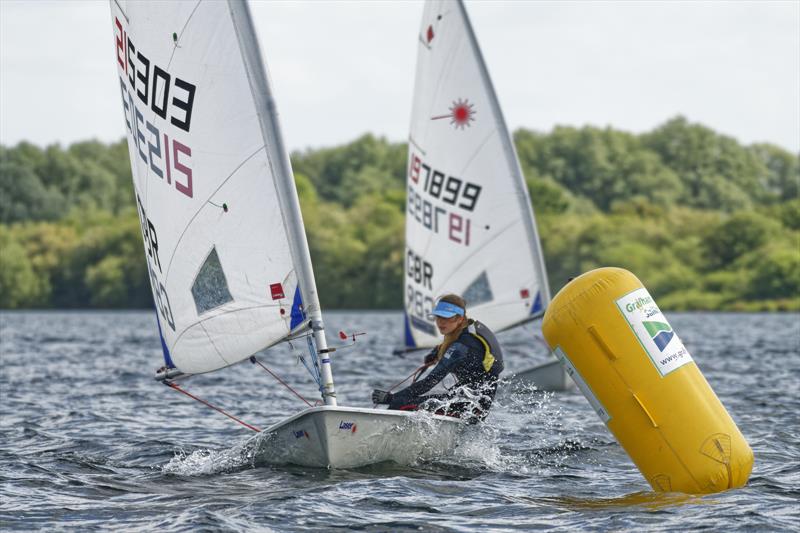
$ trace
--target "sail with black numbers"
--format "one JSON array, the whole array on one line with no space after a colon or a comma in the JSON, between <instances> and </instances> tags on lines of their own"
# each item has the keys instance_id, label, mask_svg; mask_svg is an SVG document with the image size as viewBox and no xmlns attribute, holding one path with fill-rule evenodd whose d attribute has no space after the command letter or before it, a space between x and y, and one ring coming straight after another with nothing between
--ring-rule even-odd
<instances>
[{"instance_id":1,"label":"sail with black numbers","mask_svg":"<svg viewBox=\"0 0 800 533\"><path fill-rule=\"evenodd\" d=\"M467 300L470 316L476 317L496 332L541 316L550 299L545 268L528 190L494 90L464 7L460 1L439 0L426 2L418 38L418 53L408 157L404 298L405 302L405 343L407 348L428 347L441 342L434 322L427 317L437 297L447 293L458 293Z\"/></svg>"},{"instance_id":2,"label":"sail with black numbers","mask_svg":"<svg viewBox=\"0 0 800 533\"><path fill-rule=\"evenodd\" d=\"M269 346L302 332L320 315L319 304L291 168L280 135L270 86L245 1L150 2L114 0L110 1L119 89L127 135L135 192L166 366L185 374L208 372L234 364ZM325 349L323 333L315 334L318 349Z\"/></svg>"}]
</instances>

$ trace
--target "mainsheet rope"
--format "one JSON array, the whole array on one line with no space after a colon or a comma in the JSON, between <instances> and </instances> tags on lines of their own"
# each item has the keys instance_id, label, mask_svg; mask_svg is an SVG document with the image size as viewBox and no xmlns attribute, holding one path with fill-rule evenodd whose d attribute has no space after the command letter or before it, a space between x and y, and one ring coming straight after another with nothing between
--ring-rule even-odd
<instances>
[{"instance_id":1,"label":"mainsheet rope","mask_svg":"<svg viewBox=\"0 0 800 533\"><path fill-rule=\"evenodd\" d=\"M401 381L396 383L389 388L387 392L390 392L407 381L413 378L412 383L416 382L419 376L423 373L425 369L432 365L432 363L424 364L416 369L408 376Z\"/></svg>"},{"instance_id":2,"label":"mainsheet rope","mask_svg":"<svg viewBox=\"0 0 800 533\"><path fill-rule=\"evenodd\" d=\"M416 382L419 376L423 373L425 369L432 365L434 363L428 363L422 365L416 369L407 377L391 386L387 391L388 392L392 391L407 381L413 378L412 383ZM377 407L378 404L373 404L373 408Z\"/></svg>"}]
</instances>

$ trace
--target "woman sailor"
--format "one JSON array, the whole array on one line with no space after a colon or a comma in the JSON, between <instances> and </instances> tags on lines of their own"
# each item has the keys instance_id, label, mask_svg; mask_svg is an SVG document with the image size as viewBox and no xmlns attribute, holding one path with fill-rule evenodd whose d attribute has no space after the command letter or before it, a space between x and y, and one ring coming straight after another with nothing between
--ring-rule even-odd
<instances>
[{"instance_id":1,"label":"woman sailor","mask_svg":"<svg viewBox=\"0 0 800 533\"><path fill-rule=\"evenodd\" d=\"M448 294L439 299L432 313L440 333L444 335L444 341L425 356L425 366L436 365L425 378L396 393L375 389L372 394L374 404L388 404L389 409L406 410L424 409L448 416L463 417L474 423L485 418L494 398L500 373L503 369L502 351L493 333L483 324L466 316L466 301L458 295ZM456 385L443 394L424 395L451 373L456 378Z\"/></svg>"}]
</instances>

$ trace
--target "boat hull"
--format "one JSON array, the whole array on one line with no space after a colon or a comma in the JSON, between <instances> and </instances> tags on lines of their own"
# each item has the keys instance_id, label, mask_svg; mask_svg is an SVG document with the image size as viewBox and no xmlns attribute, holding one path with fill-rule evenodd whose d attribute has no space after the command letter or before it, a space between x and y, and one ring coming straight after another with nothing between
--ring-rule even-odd
<instances>
[{"instance_id":1,"label":"boat hull","mask_svg":"<svg viewBox=\"0 0 800 533\"><path fill-rule=\"evenodd\" d=\"M546 391L563 391L575 389L575 385L573 381L564 370L560 362L555 359L526 370L513 374L509 379L511 387L522 385L535 385L539 390Z\"/></svg>"},{"instance_id":2,"label":"boat hull","mask_svg":"<svg viewBox=\"0 0 800 533\"><path fill-rule=\"evenodd\" d=\"M429 459L448 454L456 447L458 435L466 425L462 420L422 412L391 411L378 409L325 406L320 406L307 409L272 426L253 438L253 459L258 462L328 468L353 468L388 461L393 461L402 464L411 464L421 459Z\"/></svg>"}]
</instances>

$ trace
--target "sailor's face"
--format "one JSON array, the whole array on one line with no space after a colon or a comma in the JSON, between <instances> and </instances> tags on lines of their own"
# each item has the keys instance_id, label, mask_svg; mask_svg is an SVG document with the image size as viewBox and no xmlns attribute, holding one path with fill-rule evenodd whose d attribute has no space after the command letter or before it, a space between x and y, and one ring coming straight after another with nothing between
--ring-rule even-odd
<instances>
[{"instance_id":1,"label":"sailor's face","mask_svg":"<svg viewBox=\"0 0 800 533\"><path fill-rule=\"evenodd\" d=\"M437 316L435 320L438 328L441 334L446 335L456 330L461 324L463 317L459 315L454 316L449 318L445 318Z\"/></svg>"}]
</instances>

